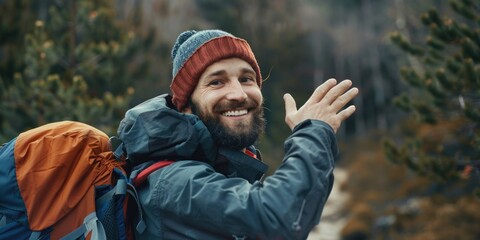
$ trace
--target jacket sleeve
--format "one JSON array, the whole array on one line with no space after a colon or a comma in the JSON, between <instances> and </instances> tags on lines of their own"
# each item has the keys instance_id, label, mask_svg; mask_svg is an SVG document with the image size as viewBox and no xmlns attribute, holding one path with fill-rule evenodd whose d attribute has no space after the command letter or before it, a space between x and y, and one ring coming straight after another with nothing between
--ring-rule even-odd
<instances>
[{"instance_id":1,"label":"jacket sleeve","mask_svg":"<svg viewBox=\"0 0 480 240\"><path fill-rule=\"evenodd\" d=\"M334 133L330 126L322 121L314 120L307 120L295 128L292 134L285 142L285 156L279 168L262 182L258 181L252 184L241 178L228 178L221 174L215 172L209 165L196 161L183 161L177 162L151 176L156 180L149 185L152 198L147 204L152 204L151 208L182 218L192 226L216 232L225 231L226 236L246 236L258 239L305 239L310 231L319 221L325 203L332 188L334 162L337 151L336 141Z\"/></svg>"}]
</instances>

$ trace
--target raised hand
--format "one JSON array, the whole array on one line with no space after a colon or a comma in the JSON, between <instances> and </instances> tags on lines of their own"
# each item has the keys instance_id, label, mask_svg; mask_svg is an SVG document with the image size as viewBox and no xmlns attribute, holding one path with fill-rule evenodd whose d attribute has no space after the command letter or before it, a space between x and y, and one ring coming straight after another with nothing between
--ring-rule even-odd
<instances>
[{"instance_id":1,"label":"raised hand","mask_svg":"<svg viewBox=\"0 0 480 240\"><path fill-rule=\"evenodd\" d=\"M294 127L301 122L308 119L315 119L323 121L330 125L336 133L342 122L352 115L356 109L354 105L349 106L343 110L341 109L359 93L358 89L354 87L352 89L352 82L349 80L345 80L339 83L334 79L329 79L324 83L315 89L315 90L311 96L301 108L297 110L296 104L294 98L288 93L284 95L286 113L285 120L286 124L293 130Z\"/></svg>"}]
</instances>

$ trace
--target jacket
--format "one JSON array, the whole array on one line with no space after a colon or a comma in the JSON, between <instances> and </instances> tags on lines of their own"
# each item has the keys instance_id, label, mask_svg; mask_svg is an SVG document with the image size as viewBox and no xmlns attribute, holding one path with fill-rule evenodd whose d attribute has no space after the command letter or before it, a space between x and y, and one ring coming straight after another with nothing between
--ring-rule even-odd
<instances>
[{"instance_id":1,"label":"jacket","mask_svg":"<svg viewBox=\"0 0 480 240\"><path fill-rule=\"evenodd\" d=\"M326 123L316 120L307 120L296 126L291 135L284 143L285 155L279 168L270 176L261 179L268 168L264 163L245 153L225 148L218 149L213 142L208 131L201 121L195 115L179 113L170 107L168 95L157 97L158 107L155 111L159 114L159 109L178 116L179 121L185 120L191 126L179 128L179 122L169 121L150 123L160 125L166 135L173 129L183 129L191 127L191 136L182 143L170 145L170 150L162 149L163 153L167 153L169 159L178 160L173 163L150 174L145 183L137 189L143 218L147 228L135 232L136 239L306 239L310 231L319 221L323 208L332 188L334 163L337 152L336 139L332 128ZM142 120L144 124L135 135L154 127L149 125L148 121ZM139 166L150 164L160 159L145 159ZM123 128L133 132L135 127L130 126L126 123ZM249 151L258 153L252 146ZM122 128L118 130L121 136Z\"/></svg>"}]
</instances>

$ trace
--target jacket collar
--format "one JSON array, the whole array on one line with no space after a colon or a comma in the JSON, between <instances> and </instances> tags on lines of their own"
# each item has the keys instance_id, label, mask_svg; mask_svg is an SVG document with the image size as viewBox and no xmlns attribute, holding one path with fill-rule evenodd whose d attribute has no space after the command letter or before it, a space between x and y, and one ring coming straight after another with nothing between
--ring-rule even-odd
<instances>
[{"instance_id":1,"label":"jacket collar","mask_svg":"<svg viewBox=\"0 0 480 240\"><path fill-rule=\"evenodd\" d=\"M196 115L181 113L176 110L171 102L171 96L164 94L148 100L127 111L125 117L121 122L118 130L119 138L122 142L115 153L119 156L126 156L135 166L145 161L170 159L175 160L189 159L206 162L215 168L219 172L229 177L240 177L245 179L252 183L262 177L265 173L267 169L267 165L260 161L240 151L224 148L218 149L208 130L202 121ZM258 151L252 146L248 149L258 155Z\"/></svg>"},{"instance_id":2,"label":"jacket collar","mask_svg":"<svg viewBox=\"0 0 480 240\"><path fill-rule=\"evenodd\" d=\"M229 177L240 177L245 179L249 182L252 183L260 179L266 172L268 168L266 164L261 161L246 154L240 151L226 148L219 148L217 157L214 166L215 169Z\"/></svg>"}]
</instances>

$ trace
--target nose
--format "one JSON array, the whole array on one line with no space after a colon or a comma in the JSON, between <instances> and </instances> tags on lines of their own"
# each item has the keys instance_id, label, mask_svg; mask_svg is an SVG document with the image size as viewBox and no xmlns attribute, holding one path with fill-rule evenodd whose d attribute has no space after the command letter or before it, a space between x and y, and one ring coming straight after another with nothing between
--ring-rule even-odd
<instances>
[{"instance_id":1,"label":"nose","mask_svg":"<svg viewBox=\"0 0 480 240\"><path fill-rule=\"evenodd\" d=\"M235 80L236 81L231 81L229 82L226 97L228 100L235 101L245 101L247 98L248 97L242 85L239 81Z\"/></svg>"}]
</instances>

